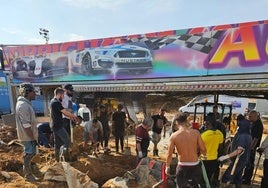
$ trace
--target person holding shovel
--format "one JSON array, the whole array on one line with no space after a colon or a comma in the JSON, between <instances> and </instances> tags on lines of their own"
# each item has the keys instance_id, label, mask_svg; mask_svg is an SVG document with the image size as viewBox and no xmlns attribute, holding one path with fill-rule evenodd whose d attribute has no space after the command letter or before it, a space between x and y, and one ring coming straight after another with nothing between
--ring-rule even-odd
<instances>
[{"instance_id":1,"label":"person holding shovel","mask_svg":"<svg viewBox=\"0 0 268 188\"><path fill-rule=\"evenodd\" d=\"M242 183L242 174L249 160L250 150L250 148L252 140L250 133L250 122L247 120L245 118L241 113L237 118L237 124L239 128L235 136L233 141L231 150L232 152L226 155L224 155L218 158L218 161L222 162L230 158L231 158L231 162L230 164L224 173L221 180L224 184L228 183L233 184L235 184L235 187L237 188L241 187Z\"/></svg>"},{"instance_id":2,"label":"person holding shovel","mask_svg":"<svg viewBox=\"0 0 268 188\"><path fill-rule=\"evenodd\" d=\"M56 161L59 162L60 160L60 155L63 155L65 160L69 160L69 149L71 145L71 140L69 135L64 126L63 119L63 115L70 118L72 121L77 122L79 121L79 118L78 118L72 113L63 107L61 103L64 97L64 89L63 89L59 87L54 90L54 97L50 102L51 123L51 127L53 132L54 140L54 144ZM61 151L63 152L61 154L60 150Z\"/></svg>"},{"instance_id":3,"label":"person holding shovel","mask_svg":"<svg viewBox=\"0 0 268 188\"><path fill-rule=\"evenodd\" d=\"M36 95L35 90L33 85L29 83L22 83L19 87L19 95L20 95L17 100L16 106L15 117L17 130L17 134L18 138L21 142L24 148L23 165L23 170L26 181L33 182L39 180L33 174L31 168L31 162L32 158L36 155L37 149L36 151L36 146L38 146L38 132L36 124L36 119L34 110L32 106L31 101L34 100Z\"/></svg>"}]
</instances>

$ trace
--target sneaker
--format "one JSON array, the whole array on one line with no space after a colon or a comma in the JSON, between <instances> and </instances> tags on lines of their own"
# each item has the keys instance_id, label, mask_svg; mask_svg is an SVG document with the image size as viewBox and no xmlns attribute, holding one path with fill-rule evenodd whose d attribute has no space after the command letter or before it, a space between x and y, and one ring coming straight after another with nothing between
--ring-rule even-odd
<instances>
[{"instance_id":1,"label":"sneaker","mask_svg":"<svg viewBox=\"0 0 268 188\"><path fill-rule=\"evenodd\" d=\"M39 180L34 176L31 174L26 176L25 175L25 180L29 182L35 182Z\"/></svg>"}]
</instances>

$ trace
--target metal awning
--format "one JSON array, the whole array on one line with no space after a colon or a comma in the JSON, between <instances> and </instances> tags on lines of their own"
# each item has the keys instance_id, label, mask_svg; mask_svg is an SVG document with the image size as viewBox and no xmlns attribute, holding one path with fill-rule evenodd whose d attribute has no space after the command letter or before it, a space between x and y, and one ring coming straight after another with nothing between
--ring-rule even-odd
<instances>
[{"instance_id":1,"label":"metal awning","mask_svg":"<svg viewBox=\"0 0 268 188\"><path fill-rule=\"evenodd\" d=\"M131 84L125 83L107 83L91 84L77 85L73 85L75 91L80 92L146 92L169 91L194 91L192 90L199 91L222 91L235 90L239 91L243 90L252 90L252 91L256 90L260 91L261 90L268 90L268 82L267 78L262 80L247 80L241 81L243 80L235 81L237 80L231 81L212 81L190 82L173 82L151 83L129 83Z\"/></svg>"}]
</instances>

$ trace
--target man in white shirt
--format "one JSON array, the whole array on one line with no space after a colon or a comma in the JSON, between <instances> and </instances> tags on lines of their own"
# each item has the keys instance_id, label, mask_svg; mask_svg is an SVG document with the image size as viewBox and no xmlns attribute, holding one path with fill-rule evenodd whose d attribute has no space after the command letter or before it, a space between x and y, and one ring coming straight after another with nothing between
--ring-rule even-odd
<instances>
[{"instance_id":1,"label":"man in white shirt","mask_svg":"<svg viewBox=\"0 0 268 188\"><path fill-rule=\"evenodd\" d=\"M92 144L92 145L96 144L100 141L100 137L101 139L103 134L103 129L102 125L100 121L96 119L93 119L93 120L86 123L84 129L84 147L85 149L87 144L90 140Z\"/></svg>"},{"instance_id":2,"label":"man in white shirt","mask_svg":"<svg viewBox=\"0 0 268 188\"><path fill-rule=\"evenodd\" d=\"M62 101L62 104L63 108L69 110L67 111L73 112L72 98L74 91L73 86L70 84L66 84L64 87L64 97ZM70 125L70 120L67 116L63 115L63 121L64 127L69 135L70 136L71 136Z\"/></svg>"}]
</instances>

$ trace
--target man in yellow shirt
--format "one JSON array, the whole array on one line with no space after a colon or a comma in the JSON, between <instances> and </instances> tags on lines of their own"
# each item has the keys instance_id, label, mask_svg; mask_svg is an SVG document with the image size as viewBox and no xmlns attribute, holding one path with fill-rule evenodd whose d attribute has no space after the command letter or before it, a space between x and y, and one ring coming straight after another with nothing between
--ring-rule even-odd
<instances>
[{"instance_id":1,"label":"man in yellow shirt","mask_svg":"<svg viewBox=\"0 0 268 188\"><path fill-rule=\"evenodd\" d=\"M201 137L206 147L207 151L206 158L203 162L206 169L207 175L211 185L213 187L217 186L218 182L218 177L216 172L219 167L219 162L217 161L219 148L222 147L224 137L221 131L215 128L214 123L215 125L215 121L213 117L208 115L206 118L205 125L206 123L207 130L202 133Z\"/></svg>"}]
</instances>

